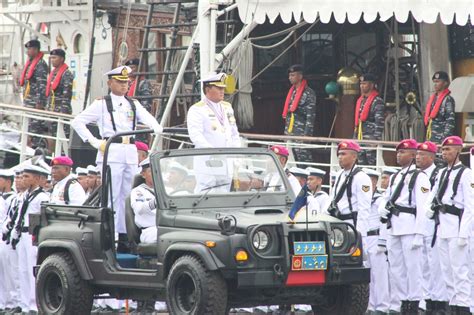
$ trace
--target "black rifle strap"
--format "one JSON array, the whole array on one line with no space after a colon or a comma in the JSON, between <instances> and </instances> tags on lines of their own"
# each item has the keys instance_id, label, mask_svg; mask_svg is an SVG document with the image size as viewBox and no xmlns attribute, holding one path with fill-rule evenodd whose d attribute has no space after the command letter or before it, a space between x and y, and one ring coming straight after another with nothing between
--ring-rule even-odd
<instances>
[{"instance_id":1,"label":"black rifle strap","mask_svg":"<svg viewBox=\"0 0 474 315\"><path fill-rule=\"evenodd\" d=\"M431 189L433 189L436 179L436 178L438 174L440 169L439 167L435 167L435 168L431 174L429 180L431 185Z\"/></svg>"},{"instance_id":2,"label":"black rifle strap","mask_svg":"<svg viewBox=\"0 0 474 315\"><path fill-rule=\"evenodd\" d=\"M453 182L453 193L451 197L451 199L453 202L456 195L457 195L458 189L462 175L464 171L467 168L463 165L461 165L460 169L456 175Z\"/></svg>"},{"instance_id":3,"label":"black rifle strap","mask_svg":"<svg viewBox=\"0 0 474 315\"><path fill-rule=\"evenodd\" d=\"M110 95L105 95L104 99L106 103L107 110L109 113L111 117L112 126L115 133L117 131L113 113L113 106L112 99ZM137 118L136 117L136 106L133 100L134 99L128 98L130 97L125 97L130 104L133 114L133 129L131 129L135 131Z\"/></svg>"},{"instance_id":4,"label":"black rifle strap","mask_svg":"<svg viewBox=\"0 0 474 315\"><path fill-rule=\"evenodd\" d=\"M411 206L412 198L412 194L414 187L416 183L416 180L418 176L421 171L417 169L411 172L414 173L410 179L408 187L409 194L409 198L408 202L409 206Z\"/></svg>"},{"instance_id":5,"label":"black rifle strap","mask_svg":"<svg viewBox=\"0 0 474 315\"><path fill-rule=\"evenodd\" d=\"M26 214L27 209L29 205L43 190L40 186L30 194L25 199L23 202L21 209L19 213L18 221L16 227L17 230L19 230L23 227L23 223L24 217Z\"/></svg>"},{"instance_id":6,"label":"black rifle strap","mask_svg":"<svg viewBox=\"0 0 474 315\"><path fill-rule=\"evenodd\" d=\"M352 187L351 189L352 181L353 177L359 172L362 170L358 167L357 167L349 174L348 175L337 192L335 196L334 201L336 204L341 200L343 196L347 189L347 196L349 200L349 205L350 203L350 198L352 195ZM335 188L337 189L337 187L342 176L343 172L342 172L339 177L336 184Z\"/></svg>"}]
</instances>

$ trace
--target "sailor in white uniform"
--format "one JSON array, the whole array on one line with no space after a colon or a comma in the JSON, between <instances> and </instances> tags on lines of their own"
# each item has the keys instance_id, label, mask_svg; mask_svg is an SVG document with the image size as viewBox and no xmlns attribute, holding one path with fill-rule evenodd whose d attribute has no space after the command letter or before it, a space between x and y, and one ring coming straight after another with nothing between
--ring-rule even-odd
<instances>
[{"instance_id":1,"label":"sailor in white uniform","mask_svg":"<svg viewBox=\"0 0 474 315\"><path fill-rule=\"evenodd\" d=\"M87 198L89 194L88 193L89 188L88 184L88 180L87 175L88 177L88 172L86 168L78 167L77 167L75 171L77 180L84 190L86 194L86 198Z\"/></svg>"},{"instance_id":2,"label":"sailor in white uniform","mask_svg":"<svg viewBox=\"0 0 474 315\"><path fill-rule=\"evenodd\" d=\"M309 173L307 182L309 194L308 199L308 207L309 213L313 216L317 214L327 214L327 209L331 201L330 197L326 192L321 189L324 177L326 173L325 171L317 168L311 167L307 167L306 169Z\"/></svg>"},{"instance_id":3,"label":"sailor in white uniform","mask_svg":"<svg viewBox=\"0 0 474 315\"><path fill-rule=\"evenodd\" d=\"M371 276L369 302L368 310L373 312L388 313L390 308L389 272L389 267L386 254L385 246L385 242L381 240L381 225L378 209L383 199L377 188L378 179L382 175L373 169L365 168L363 170L370 178L372 182L372 187L373 193L371 205L371 209L368 220L368 225L367 236L363 236L363 242L364 254L368 256L365 261L365 265L371 268Z\"/></svg>"},{"instance_id":4,"label":"sailor in white uniform","mask_svg":"<svg viewBox=\"0 0 474 315\"><path fill-rule=\"evenodd\" d=\"M121 66L106 73L109 78L108 83L111 93L95 101L81 113L75 117L71 124L83 141L90 143L98 152L96 161L99 168L102 169L103 155L107 139L118 133L135 130L139 122L154 130L156 134L161 133L163 129L156 120L137 100L126 97L128 89L129 74L132 70L127 66ZM113 206L115 213L115 231L119 234L119 238L126 239L125 215L124 211L125 197L130 193L134 176L138 170L138 156L134 136L129 136L120 138L115 138L108 155L108 166L110 167L113 193ZM86 125L95 122L98 126L101 139L97 139L89 130Z\"/></svg>"},{"instance_id":5,"label":"sailor in white uniform","mask_svg":"<svg viewBox=\"0 0 474 315\"><path fill-rule=\"evenodd\" d=\"M51 162L52 171L51 169L54 184L49 203L61 205L82 205L86 199L85 192L80 183L74 177L71 173L71 169L73 165L72 159L66 156L57 156Z\"/></svg>"},{"instance_id":6,"label":"sailor in white uniform","mask_svg":"<svg viewBox=\"0 0 474 315\"><path fill-rule=\"evenodd\" d=\"M33 268L36 264L37 252L37 247L32 245L32 239L28 231L30 214L40 213L41 203L49 201L49 197L39 185L41 176L47 176L49 172L39 166L31 165L26 165L23 169L22 180L27 189L21 207L14 223L10 238L12 246L18 252L19 272L20 293L21 307L24 312L37 311L35 292L35 278L32 272Z\"/></svg>"},{"instance_id":7,"label":"sailor in white uniform","mask_svg":"<svg viewBox=\"0 0 474 315\"><path fill-rule=\"evenodd\" d=\"M461 137L451 136L445 139L442 144L442 157L449 165L445 168L441 169L431 195L433 201L432 207L426 209L427 218L440 219L438 224L434 239L437 246L441 265L442 275L445 281L451 314L470 315L471 293L469 247L469 238L472 234L472 213L474 209L474 189L472 183L472 175L471 170L459 161L459 154L464 146Z\"/></svg>"},{"instance_id":8,"label":"sailor in white uniform","mask_svg":"<svg viewBox=\"0 0 474 315\"><path fill-rule=\"evenodd\" d=\"M141 171L140 175L145 179L146 182L132 189L130 198L131 200L131 206L135 215L135 224L141 229L140 242L147 243L155 243L157 240L156 213L156 200L153 186L153 182L149 159L147 158L140 163Z\"/></svg>"},{"instance_id":9,"label":"sailor in white uniform","mask_svg":"<svg viewBox=\"0 0 474 315\"><path fill-rule=\"evenodd\" d=\"M306 183L309 173L307 170L296 167L291 167L288 171L288 179L293 190L296 196L298 195L301 189Z\"/></svg>"},{"instance_id":10,"label":"sailor in white uniform","mask_svg":"<svg viewBox=\"0 0 474 315\"><path fill-rule=\"evenodd\" d=\"M425 207L429 203L428 198L430 190L430 183L426 174L416 169L414 161L418 144L414 139L407 139L400 142L397 148L397 163L402 167L401 171L391 177L390 184L384 197L388 206L379 209L380 216L387 225L389 232L387 247L393 284L391 295L396 295L401 302L401 314L417 314L420 301L423 297L422 283L422 250L424 238Z\"/></svg>"}]
</instances>

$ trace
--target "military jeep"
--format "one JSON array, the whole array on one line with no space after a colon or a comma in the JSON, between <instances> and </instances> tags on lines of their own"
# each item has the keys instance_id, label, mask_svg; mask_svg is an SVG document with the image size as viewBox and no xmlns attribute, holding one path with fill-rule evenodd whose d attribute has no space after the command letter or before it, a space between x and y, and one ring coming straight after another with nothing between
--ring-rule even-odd
<instances>
[{"instance_id":1,"label":"military jeep","mask_svg":"<svg viewBox=\"0 0 474 315\"><path fill-rule=\"evenodd\" d=\"M190 149L172 150L153 153L150 158L156 197L157 242L152 244L139 243L139 230L133 221L133 211L127 206L127 226L130 240L136 244L125 258L115 250L114 213L108 204L112 193L106 156L104 162L103 187L82 206L43 205L41 213L31 217L30 230L38 247L37 265L34 269L36 280L36 294L39 311L44 314L90 314L94 297L104 293L119 299L150 300L166 301L170 314L226 314L231 308L264 305L310 304L317 314L365 314L368 302L369 269L363 266L361 237L352 225L328 216L317 215L303 221L289 222L288 214L295 197L291 190L286 176L275 155L268 150L260 148L226 148L222 149ZM181 181L171 178L173 168L187 171ZM111 142L112 138L108 140L106 153Z\"/></svg>"}]
</instances>

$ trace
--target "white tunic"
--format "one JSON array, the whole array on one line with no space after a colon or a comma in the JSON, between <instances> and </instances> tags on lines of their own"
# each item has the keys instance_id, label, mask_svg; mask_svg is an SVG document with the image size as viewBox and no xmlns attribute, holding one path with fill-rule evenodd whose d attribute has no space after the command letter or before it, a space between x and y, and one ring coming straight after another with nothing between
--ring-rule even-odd
<instances>
[{"instance_id":1,"label":"white tunic","mask_svg":"<svg viewBox=\"0 0 474 315\"><path fill-rule=\"evenodd\" d=\"M145 228L153 226L156 226L156 208L152 206L155 199L154 193L152 191L153 188L149 187L144 183L132 189L130 199L131 197L131 206L135 214L135 224L140 228Z\"/></svg>"},{"instance_id":2,"label":"white tunic","mask_svg":"<svg viewBox=\"0 0 474 315\"><path fill-rule=\"evenodd\" d=\"M71 125L82 139L84 141L88 141L94 137L86 126L88 123L97 123L100 135L103 138L110 137L120 132L132 131L133 125L133 112L130 103L126 100L124 96L117 96L110 93L112 99L114 120L116 128L116 132L114 131L111 116L107 110L105 99L96 100L82 112L73 119ZM124 163L129 164L138 165L138 158L136 146L131 144L124 144L112 143L110 149L110 153L108 157L108 162ZM158 129L159 125L155 118L137 101L135 100L137 123L140 122L153 129ZM102 162L103 158L103 153L98 151L96 162Z\"/></svg>"},{"instance_id":3,"label":"white tunic","mask_svg":"<svg viewBox=\"0 0 474 315\"><path fill-rule=\"evenodd\" d=\"M328 194L324 191L319 191L314 194L309 192L308 196L308 208L309 212L311 215L322 214L327 214L327 208L329 207L331 200Z\"/></svg>"},{"instance_id":4,"label":"white tunic","mask_svg":"<svg viewBox=\"0 0 474 315\"><path fill-rule=\"evenodd\" d=\"M49 196L46 192L42 191L32 200L29 203L24 216L24 222L23 227L28 227L29 225L29 214L35 214L40 213L41 209L41 203L45 202L45 203L49 202ZM31 194L35 192L33 190L32 192L28 192L23 195L23 199L20 205L19 206L18 211L21 211L21 207L22 207L24 202L26 202ZM15 227L18 223L20 219L20 213L19 213L16 220L15 225ZM35 191L38 189L40 188L36 188Z\"/></svg>"},{"instance_id":5,"label":"white tunic","mask_svg":"<svg viewBox=\"0 0 474 315\"><path fill-rule=\"evenodd\" d=\"M66 204L64 198L65 192L65 188L67 181L74 178L71 174L55 184L52 191L50 198L50 203L55 204L62 205ZM86 195L84 190L77 180L73 180L70 185L68 194L69 196L69 205L82 205L86 199Z\"/></svg>"}]
</instances>

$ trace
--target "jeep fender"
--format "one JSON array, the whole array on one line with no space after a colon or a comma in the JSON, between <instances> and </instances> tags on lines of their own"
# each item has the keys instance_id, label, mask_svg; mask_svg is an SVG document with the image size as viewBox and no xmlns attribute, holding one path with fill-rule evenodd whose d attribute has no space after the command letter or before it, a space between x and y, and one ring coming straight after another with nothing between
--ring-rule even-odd
<instances>
[{"instance_id":1,"label":"jeep fender","mask_svg":"<svg viewBox=\"0 0 474 315\"><path fill-rule=\"evenodd\" d=\"M208 248L202 244L198 243L179 242L175 243L168 247L165 253L164 265L165 269L164 274L166 276L170 269L175 256L177 253L179 257L180 255L188 253L192 253L199 257L205 265L208 270L215 270L226 267L213 252Z\"/></svg>"},{"instance_id":2,"label":"jeep fender","mask_svg":"<svg viewBox=\"0 0 474 315\"><path fill-rule=\"evenodd\" d=\"M77 243L73 241L67 240L47 240L40 243L38 247L37 265L39 265L50 255L56 252L66 251L73 257L75 265L76 265L80 273L82 279L87 280L92 280L93 276L90 270L85 257L82 251Z\"/></svg>"}]
</instances>

